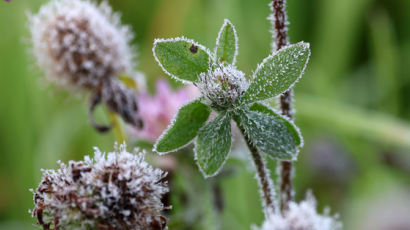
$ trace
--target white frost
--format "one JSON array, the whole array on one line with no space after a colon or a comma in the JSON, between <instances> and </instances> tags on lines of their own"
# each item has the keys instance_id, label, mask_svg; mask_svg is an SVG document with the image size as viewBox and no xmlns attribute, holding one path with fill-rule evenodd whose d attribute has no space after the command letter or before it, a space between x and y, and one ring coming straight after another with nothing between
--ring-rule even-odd
<instances>
[{"instance_id":1,"label":"white frost","mask_svg":"<svg viewBox=\"0 0 410 230\"><path fill-rule=\"evenodd\" d=\"M291 202L289 205L289 210L284 213L283 215L275 213L269 215L269 216L264 222L261 228L252 228L255 230L342 230L342 224L337 220L337 216L329 216L329 211L330 210L326 209L323 215L319 214L316 209L316 201L312 194L308 194L306 200L299 203Z\"/></svg>"},{"instance_id":2,"label":"white frost","mask_svg":"<svg viewBox=\"0 0 410 230\"><path fill-rule=\"evenodd\" d=\"M179 37L175 38L170 38L166 39L162 38L158 38L154 40L153 48L152 49L153 55L155 59L164 72L172 78L185 84L191 83L192 82L179 78L179 77L172 74L166 70L160 61L157 56L156 51L155 52L158 43L169 42L173 42L184 41L192 44L198 47L207 53L210 59L208 62L209 62L214 59L212 54L209 49L202 45L194 41L194 40L183 37Z\"/></svg>"},{"instance_id":3,"label":"white frost","mask_svg":"<svg viewBox=\"0 0 410 230\"><path fill-rule=\"evenodd\" d=\"M216 41L216 46L214 51L215 55L215 59L216 58L216 54L217 50L220 45L219 42L224 29L225 29L226 26L230 26L232 28L234 35L235 42L234 46L235 46L234 58L232 62L232 65L235 65L237 56L238 54L238 37L237 32L234 26L228 19L224 19L224 23L221 28L218 34ZM214 60L214 62L217 62L217 60Z\"/></svg>"},{"instance_id":4,"label":"white frost","mask_svg":"<svg viewBox=\"0 0 410 230\"><path fill-rule=\"evenodd\" d=\"M211 69L206 73L201 73L199 77L199 82L197 86L205 100L205 104L206 103L211 106L222 107L227 107L231 106L237 102L241 95L245 92L249 85L244 73L238 70L232 65L221 65L217 64L213 70L211 66Z\"/></svg>"},{"instance_id":5,"label":"white frost","mask_svg":"<svg viewBox=\"0 0 410 230\"><path fill-rule=\"evenodd\" d=\"M29 15L29 27L31 34L32 51L39 67L45 72L46 78L66 88L73 89L80 89L96 87L102 79L116 77L123 73L130 75L134 75L133 69L135 65L134 60L136 55L130 44L133 37L130 27L121 25L119 13L114 13L106 1L99 4L91 0L52 0L51 2L41 7L38 13Z\"/></svg>"},{"instance_id":6,"label":"white frost","mask_svg":"<svg viewBox=\"0 0 410 230\"><path fill-rule=\"evenodd\" d=\"M135 230L150 229L150 227L165 222L161 212L164 208L160 198L168 191L167 183L161 181L167 174L159 169L155 169L144 161L144 151L133 154L126 151L125 145L121 145L118 149L115 145L115 151L106 154L95 148L94 157L85 156L83 161L71 161L67 164L59 162L60 168L56 170L43 170L43 180L34 192L35 207L32 213L37 219L39 224L51 223L57 218L60 229L95 229L99 227L118 229L131 229Z\"/></svg>"}]
</instances>

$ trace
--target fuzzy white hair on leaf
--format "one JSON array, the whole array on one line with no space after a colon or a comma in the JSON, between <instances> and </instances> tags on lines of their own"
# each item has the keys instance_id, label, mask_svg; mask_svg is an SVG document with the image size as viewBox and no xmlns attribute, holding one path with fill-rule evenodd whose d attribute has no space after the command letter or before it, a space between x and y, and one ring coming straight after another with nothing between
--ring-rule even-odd
<instances>
[{"instance_id":1,"label":"fuzzy white hair on leaf","mask_svg":"<svg viewBox=\"0 0 410 230\"><path fill-rule=\"evenodd\" d=\"M153 149L152 150L162 156L163 155L165 155L169 153L175 152L188 146L194 142L195 138L188 142L186 144L179 147L170 151L162 152L157 150L157 146L160 140L164 138L164 137L173 126L174 125L176 121L178 116L178 111L171 120L170 124L168 126L162 133L158 138L154 145ZM196 100L192 101L191 101L182 106L181 107L181 108L185 106L190 104Z\"/></svg>"},{"instance_id":2,"label":"fuzzy white hair on leaf","mask_svg":"<svg viewBox=\"0 0 410 230\"><path fill-rule=\"evenodd\" d=\"M165 68L159 59L156 53L156 49L158 44L160 43L167 42L175 42L182 41L193 44L194 45L198 47L207 53L209 57L208 63L212 63L210 62L215 59L214 58L212 53L209 49L193 40L182 36L183 37L169 38L156 38L154 41L152 50L154 58L164 72L173 79L181 82L185 84L193 83L190 81L186 80L179 78L179 77L172 74Z\"/></svg>"},{"instance_id":3,"label":"fuzzy white hair on leaf","mask_svg":"<svg viewBox=\"0 0 410 230\"><path fill-rule=\"evenodd\" d=\"M233 31L235 42L234 46L235 46L234 58L232 62L232 65L235 65L237 57L239 53L238 48L239 47L238 42L239 39L238 38L237 32L233 24L228 19L224 19L224 22L222 26L220 32L219 30L218 35L216 41L216 46L214 50L214 57L215 59L217 58L216 56L217 50L220 45L219 42L221 37L223 33L223 29L227 26L229 25L233 30ZM215 61L213 62L218 62L218 60L213 60Z\"/></svg>"},{"instance_id":4,"label":"fuzzy white hair on leaf","mask_svg":"<svg viewBox=\"0 0 410 230\"><path fill-rule=\"evenodd\" d=\"M198 148L197 144L198 136L194 140L196 144L193 150L194 152L194 159L199 170L202 174L205 179L207 179L215 176L218 175L223 168L229 158L230 152L231 154L232 144L232 136L230 133L229 139L230 137L231 144L230 144L228 152L221 163L220 164L218 169L214 172L210 174L210 173L205 172L203 167L200 164L198 158ZM223 115L224 117L220 120L223 120L227 118L228 115L229 117L229 122L231 122L231 120L230 116L228 112L227 112ZM229 126L229 129L231 129L231 126ZM215 120L214 118L213 122ZM209 124L209 123L210 122L206 123Z\"/></svg>"},{"instance_id":5,"label":"fuzzy white hair on leaf","mask_svg":"<svg viewBox=\"0 0 410 230\"><path fill-rule=\"evenodd\" d=\"M277 51L272 52L272 54L267 57L259 64L258 65L256 69L253 73L252 76L252 80L255 79L256 75L262 68L265 64L275 56L281 53L282 52L286 52L286 49L294 47L301 45L307 49L308 51L308 57L306 61L302 71L297 79L289 88L293 88L293 87L299 80L303 75L309 61L310 55L310 43L307 43L303 41L302 41L295 44L288 45Z\"/></svg>"}]
</instances>

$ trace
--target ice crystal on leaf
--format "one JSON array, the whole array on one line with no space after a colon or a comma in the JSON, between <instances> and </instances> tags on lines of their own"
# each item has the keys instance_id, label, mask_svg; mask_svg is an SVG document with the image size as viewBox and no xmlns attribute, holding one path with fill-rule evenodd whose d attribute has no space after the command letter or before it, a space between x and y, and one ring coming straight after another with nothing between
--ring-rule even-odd
<instances>
[{"instance_id":1,"label":"ice crystal on leaf","mask_svg":"<svg viewBox=\"0 0 410 230\"><path fill-rule=\"evenodd\" d=\"M35 205L32 215L37 218L37 223L45 229L75 229L79 230L96 229L126 229L143 230L150 229L154 230L161 229L166 229L166 218L160 214L164 207L160 199L168 190L167 184L161 180L167 175L159 169L154 169L144 161L144 152L133 154L126 151L126 146L122 145L119 149L115 146L115 151L107 154L101 153L96 147L93 159L86 155L83 161L71 161L67 164L60 163L60 168L56 170L43 170L43 178L38 187L34 192L34 201Z\"/></svg>"},{"instance_id":2,"label":"ice crystal on leaf","mask_svg":"<svg viewBox=\"0 0 410 230\"><path fill-rule=\"evenodd\" d=\"M216 48L215 52L216 58L216 62L232 64L236 63L236 58L238 54L238 40L237 33L233 25L229 20L225 19L224 23L218 35L216 43Z\"/></svg>"},{"instance_id":3,"label":"ice crystal on leaf","mask_svg":"<svg viewBox=\"0 0 410 230\"><path fill-rule=\"evenodd\" d=\"M307 64L310 54L309 44L307 43L301 42L293 45L290 45L271 55L264 59L262 63L258 65L257 69L252 77L252 82L245 94L243 98L243 102L250 103L267 99L277 96L291 88L302 76Z\"/></svg>"},{"instance_id":4,"label":"ice crystal on leaf","mask_svg":"<svg viewBox=\"0 0 410 230\"><path fill-rule=\"evenodd\" d=\"M154 57L165 73L177 80L197 86L202 96L191 104L184 106L177 115L169 127L157 141L154 150L160 153L165 153L176 150L184 146L197 136L195 144L196 159L201 171L206 177L215 175L224 163L230 150L231 139L230 126L230 120L233 119L238 125L242 127L252 143L258 150L273 158L283 160L295 160L299 150L303 143L302 137L298 129L293 123L270 108L260 103L260 101L277 96L291 88L301 77L307 64L310 54L309 44L302 42L285 47L279 51L271 54L260 63L249 82L242 71L238 70L235 65L238 49L238 38L236 30L231 22L226 19L217 37L216 46L212 54L207 48L192 40L184 38L168 39L156 39L153 48ZM205 122L209 115L207 107L219 113L217 117L207 123ZM203 113L203 115L195 118L195 114Z\"/></svg>"},{"instance_id":5,"label":"ice crystal on leaf","mask_svg":"<svg viewBox=\"0 0 410 230\"><path fill-rule=\"evenodd\" d=\"M208 177L216 175L225 162L228 156L231 146L231 118L229 113L224 112L219 114L220 115L200 129L198 133L198 137L196 141L195 150L195 157L200 168L204 176Z\"/></svg>"},{"instance_id":6,"label":"ice crystal on leaf","mask_svg":"<svg viewBox=\"0 0 410 230\"><path fill-rule=\"evenodd\" d=\"M261 228L253 228L253 230L342 230L342 225L335 217L329 216L328 210L322 215L317 212L316 207L316 201L313 195L308 195L308 197L303 201L299 203L291 202L289 205L289 209L283 215L279 213L277 214L270 214L263 224Z\"/></svg>"},{"instance_id":7,"label":"ice crystal on leaf","mask_svg":"<svg viewBox=\"0 0 410 230\"><path fill-rule=\"evenodd\" d=\"M197 134L198 130L205 124L211 112L210 108L198 100L196 100L183 106L178 112L168 128L162 135L159 139L155 145L154 150L160 153L166 153L183 147L188 144L194 139Z\"/></svg>"},{"instance_id":8,"label":"ice crystal on leaf","mask_svg":"<svg viewBox=\"0 0 410 230\"><path fill-rule=\"evenodd\" d=\"M182 37L178 38L168 39L156 39L154 42L153 51L155 59L162 68L165 73L175 79L185 83L194 82L198 80L199 74L208 70L208 63L211 55L208 49L192 40Z\"/></svg>"}]
</instances>

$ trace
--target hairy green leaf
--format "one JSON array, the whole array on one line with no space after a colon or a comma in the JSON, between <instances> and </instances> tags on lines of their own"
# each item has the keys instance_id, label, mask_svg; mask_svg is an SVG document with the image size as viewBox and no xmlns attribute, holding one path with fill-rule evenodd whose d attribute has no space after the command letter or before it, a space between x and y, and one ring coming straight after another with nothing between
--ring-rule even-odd
<instances>
[{"instance_id":1,"label":"hairy green leaf","mask_svg":"<svg viewBox=\"0 0 410 230\"><path fill-rule=\"evenodd\" d=\"M199 74L203 72L207 72L209 67L209 53L207 49L191 40L184 38L177 38L173 39L159 39L155 40L153 50L154 56L157 61L164 71L166 73L172 77L183 82L193 82L197 81Z\"/></svg>"},{"instance_id":2,"label":"hairy green leaf","mask_svg":"<svg viewBox=\"0 0 410 230\"><path fill-rule=\"evenodd\" d=\"M301 135L297 127L292 123L266 106L259 104L254 104L250 109L238 110L239 118L241 126L244 128L246 133L256 148L273 158L281 160L295 160L297 156L299 149L303 144Z\"/></svg>"},{"instance_id":3,"label":"hairy green leaf","mask_svg":"<svg viewBox=\"0 0 410 230\"><path fill-rule=\"evenodd\" d=\"M197 134L199 129L203 127L209 116L211 111L209 106L202 103L197 99L181 108L176 115L166 131L160 137L154 147L154 151L161 153L165 153L176 150L188 144L192 140L194 139Z\"/></svg>"},{"instance_id":4,"label":"hairy green leaf","mask_svg":"<svg viewBox=\"0 0 410 230\"><path fill-rule=\"evenodd\" d=\"M223 112L218 115L215 119L200 129L196 142L195 148L196 158L198 165L201 171L205 177L210 177L216 175L226 160L231 146L231 116L227 112Z\"/></svg>"},{"instance_id":5,"label":"hairy green leaf","mask_svg":"<svg viewBox=\"0 0 410 230\"><path fill-rule=\"evenodd\" d=\"M267 99L278 95L284 92L293 86L301 77L308 62L310 54L310 49L308 43L301 42L296 44L288 46L273 54L264 59L264 61L259 65L254 74L252 82L242 98L242 101L246 103L250 103Z\"/></svg>"},{"instance_id":6,"label":"hairy green leaf","mask_svg":"<svg viewBox=\"0 0 410 230\"><path fill-rule=\"evenodd\" d=\"M235 29L233 25L229 20L225 19L224 23L218 35L216 43L216 57L218 62L223 63L225 62L229 64L235 64L238 51L237 43L238 41L237 34Z\"/></svg>"}]
</instances>

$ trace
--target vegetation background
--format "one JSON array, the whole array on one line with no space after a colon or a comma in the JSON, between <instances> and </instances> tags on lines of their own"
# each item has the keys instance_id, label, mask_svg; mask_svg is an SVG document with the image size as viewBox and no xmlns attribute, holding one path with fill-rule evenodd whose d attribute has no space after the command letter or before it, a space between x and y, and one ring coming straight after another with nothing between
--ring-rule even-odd
<instances>
[{"instance_id":1,"label":"vegetation background","mask_svg":"<svg viewBox=\"0 0 410 230\"><path fill-rule=\"evenodd\" d=\"M296 177L297 199L301 199L310 187L317 198L320 209L328 205L340 215L346 229L384 229L410 229L410 101L410 0L288 0L289 33L292 43L303 40L311 43L312 56L305 75L295 88L296 122L300 127L305 138L305 145L296 164ZM13 0L0 2L0 230L37 229L32 225L34 221L26 211L33 207L32 196L28 189L36 187L40 179L40 168L55 168L57 160L81 159L83 155L92 153L92 147L97 146L106 151L112 150L114 135L98 135L87 122L87 97L74 97L45 84L29 52L26 11L36 12L46 0ZM263 58L269 54L271 41L268 0L111 0L112 7L123 14L123 22L132 25L139 54L139 70L146 73L148 84L152 89L157 78L167 78L155 62L151 50L154 37L174 37L184 35L210 47L214 46L217 33L225 18L230 19L238 30L239 46L238 67L249 74ZM218 222L222 229L249 229L252 223L259 225L263 219L255 180L243 163L231 161L228 165L235 165L235 172L219 179L222 190L223 206L219 214L211 218L200 218L203 223L193 227L177 223L170 229L214 229L214 223ZM209 203L199 199L195 205L205 207ZM269 162L273 172L276 162ZM99 117L104 120L104 115L100 110ZM198 177L194 181L199 182L202 178Z\"/></svg>"}]
</instances>

